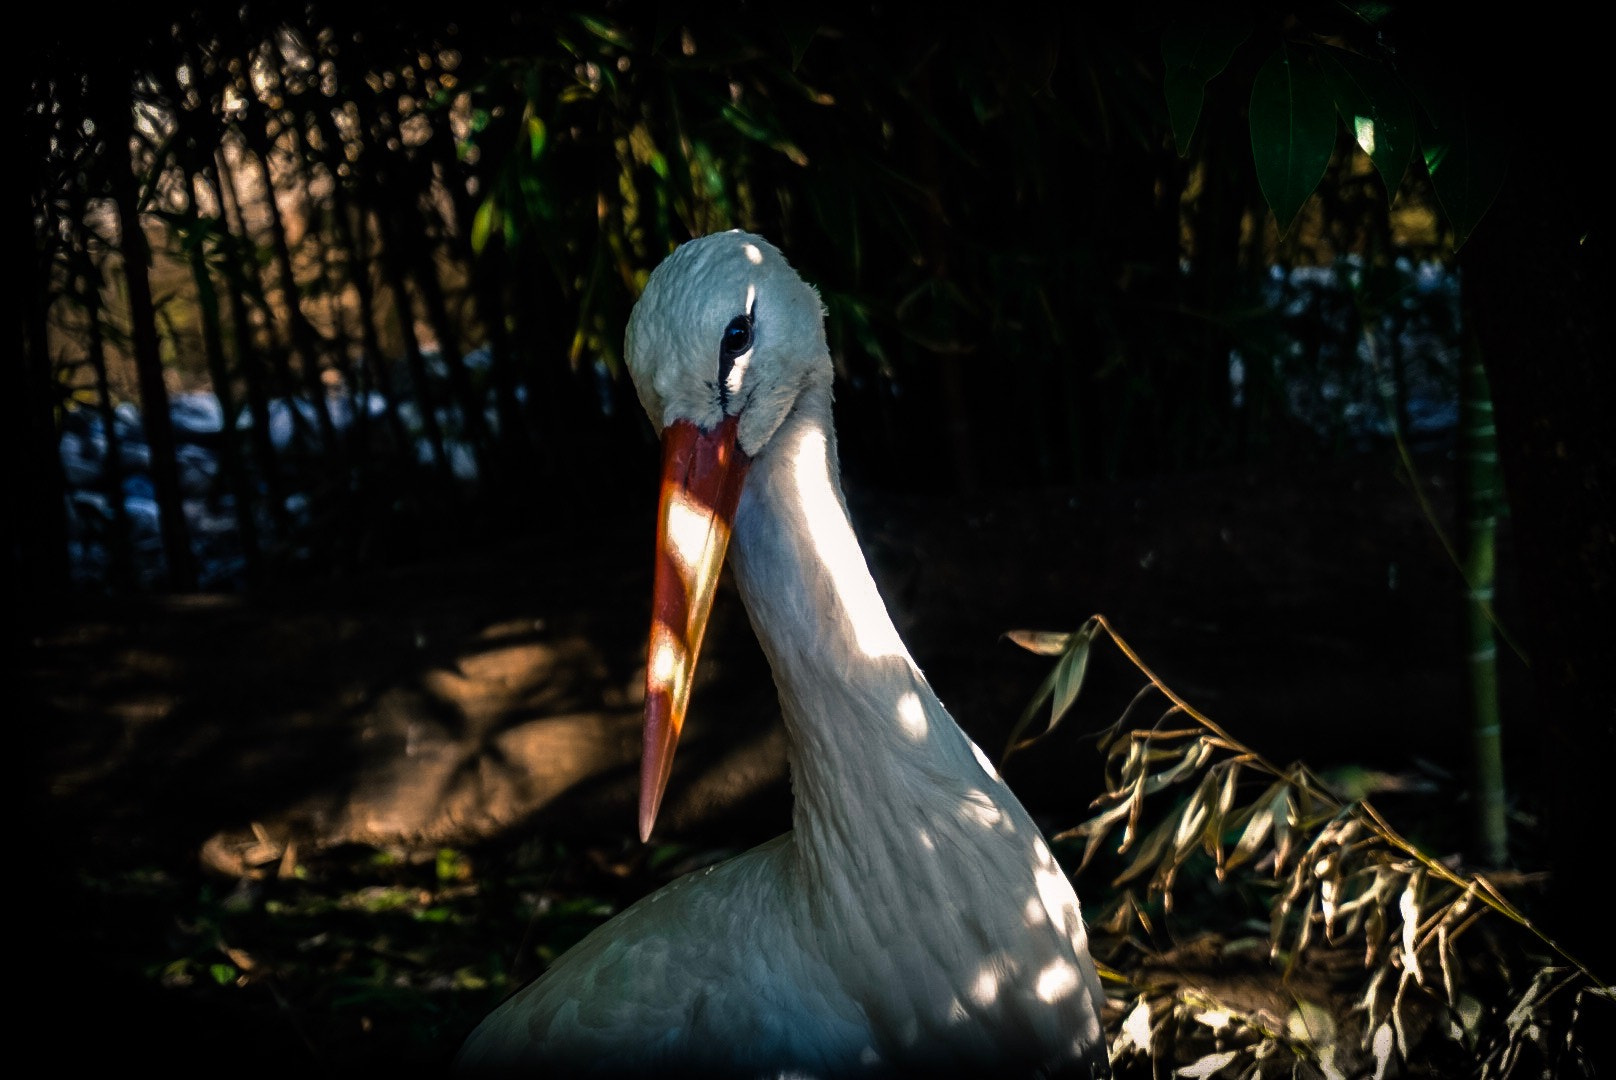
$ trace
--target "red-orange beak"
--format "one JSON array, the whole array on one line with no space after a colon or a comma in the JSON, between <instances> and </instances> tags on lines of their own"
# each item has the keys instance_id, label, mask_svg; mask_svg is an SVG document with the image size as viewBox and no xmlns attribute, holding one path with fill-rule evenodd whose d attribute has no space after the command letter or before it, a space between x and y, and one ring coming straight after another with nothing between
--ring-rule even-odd
<instances>
[{"instance_id":1,"label":"red-orange beak","mask_svg":"<svg viewBox=\"0 0 1616 1080\"><path fill-rule=\"evenodd\" d=\"M639 827L642 841L648 841L671 770L674 752L686 712L696 662L730 536L743 481L749 462L737 443L737 418L727 417L709 433L688 421L677 421L664 428L652 616L647 665Z\"/></svg>"}]
</instances>

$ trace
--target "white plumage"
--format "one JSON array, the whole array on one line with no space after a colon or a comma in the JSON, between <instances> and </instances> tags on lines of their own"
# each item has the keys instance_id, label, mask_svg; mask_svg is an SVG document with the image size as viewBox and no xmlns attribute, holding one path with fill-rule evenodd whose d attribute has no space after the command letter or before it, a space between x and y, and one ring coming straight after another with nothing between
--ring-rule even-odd
<instances>
[{"instance_id":1,"label":"white plumage","mask_svg":"<svg viewBox=\"0 0 1616 1080\"><path fill-rule=\"evenodd\" d=\"M629 321L626 356L643 404L665 442L657 591L648 674L647 754L642 782L642 834L654 821L730 524L735 581L776 678L788 736L794 803L794 830L741 856L678 880L601 926L490 1015L469 1037L456 1063L461 1072L554 1076L877 1077L886 1076L1085 1077L1109 1075L1100 1020L1103 997L1073 890L1026 811L946 711L907 652L873 583L845 511L831 419L831 372L820 299L766 240L731 231L684 244L655 271Z\"/></svg>"}]
</instances>

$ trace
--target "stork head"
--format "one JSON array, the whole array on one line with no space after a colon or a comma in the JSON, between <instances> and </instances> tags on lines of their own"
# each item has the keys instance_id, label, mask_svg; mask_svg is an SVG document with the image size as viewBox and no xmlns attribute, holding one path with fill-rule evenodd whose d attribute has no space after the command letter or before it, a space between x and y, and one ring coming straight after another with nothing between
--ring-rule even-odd
<instances>
[{"instance_id":1,"label":"stork head","mask_svg":"<svg viewBox=\"0 0 1616 1080\"><path fill-rule=\"evenodd\" d=\"M628 322L625 346L628 366L643 406L662 438L663 454L652 621L648 654L639 824L642 840L648 840L669 775L701 643L748 465L762 453L807 388L829 384L832 377L819 296L766 240L738 230L701 237L680 247L654 270Z\"/></svg>"},{"instance_id":2,"label":"stork head","mask_svg":"<svg viewBox=\"0 0 1616 1080\"><path fill-rule=\"evenodd\" d=\"M750 458L759 455L804 388L817 381L828 384L832 375L824 331L824 310L817 292L800 278L777 249L761 237L733 230L702 237L680 246L655 269L630 316L626 336L627 363L643 406L659 433L682 420L710 432L730 416L737 419L739 448Z\"/></svg>"}]
</instances>

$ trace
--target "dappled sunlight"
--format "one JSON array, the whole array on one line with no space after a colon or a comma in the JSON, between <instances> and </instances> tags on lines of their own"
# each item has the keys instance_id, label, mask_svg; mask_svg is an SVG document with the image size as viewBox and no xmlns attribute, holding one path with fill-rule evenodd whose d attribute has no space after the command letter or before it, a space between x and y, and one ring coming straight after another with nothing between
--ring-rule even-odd
<instances>
[{"instance_id":1,"label":"dappled sunlight","mask_svg":"<svg viewBox=\"0 0 1616 1080\"><path fill-rule=\"evenodd\" d=\"M668 492L667 515L664 535L668 551L685 582L691 583L690 594L695 595L703 584L717 578L729 538L729 526L710 508L701 504L682 489L675 488Z\"/></svg>"},{"instance_id":2,"label":"dappled sunlight","mask_svg":"<svg viewBox=\"0 0 1616 1080\"><path fill-rule=\"evenodd\" d=\"M982 790L973 788L967 791L959 804L959 813L961 818L985 829L995 829L1004 818L1004 813L988 794Z\"/></svg>"},{"instance_id":3,"label":"dappled sunlight","mask_svg":"<svg viewBox=\"0 0 1616 1080\"><path fill-rule=\"evenodd\" d=\"M989 777L1002 782L1002 778L994 765L981 748L973 741L970 746L974 756L978 763Z\"/></svg>"},{"instance_id":4,"label":"dappled sunlight","mask_svg":"<svg viewBox=\"0 0 1616 1080\"><path fill-rule=\"evenodd\" d=\"M725 389L731 399L739 399L747 374L756 355L755 348L749 348L734 358L725 383ZM757 292L756 283L748 283L745 304L742 310L748 313L755 311ZM747 245L746 250L749 260L756 264L762 262L762 253L753 245Z\"/></svg>"},{"instance_id":5,"label":"dappled sunlight","mask_svg":"<svg viewBox=\"0 0 1616 1080\"><path fill-rule=\"evenodd\" d=\"M1001 978L999 971L991 964L985 964L978 972L971 989L972 1000L979 1006L986 1008L991 1006L998 1000Z\"/></svg>"},{"instance_id":6,"label":"dappled sunlight","mask_svg":"<svg viewBox=\"0 0 1616 1080\"><path fill-rule=\"evenodd\" d=\"M1035 987L1038 998L1047 1004L1053 1004L1072 994L1079 987L1079 975L1074 965L1063 959L1055 959L1038 974Z\"/></svg>"},{"instance_id":7,"label":"dappled sunlight","mask_svg":"<svg viewBox=\"0 0 1616 1080\"><path fill-rule=\"evenodd\" d=\"M1049 915L1041 896L1033 896L1028 899L1024 909L1024 920L1027 926L1031 927L1041 925L1049 921Z\"/></svg>"},{"instance_id":8,"label":"dappled sunlight","mask_svg":"<svg viewBox=\"0 0 1616 1080\"><path fill-rule=\"evenodd\" d=\"M689 688L688 683L693 670L684 641L662 622L658 621L652 625L648 665L648 683L659 688L666 689L676 701L686 699Z\"/></svg>"},{"instance_id":9,"label":"dappled sunlight","mask_svg":"<svg viewBox=\"0 0 1616 1080\"><path fill-rule=\"evenodd\" d=\"M906 692L900 699L896 710L900 728L905 736L913 742L924 742L930 731L930 726L924 705L915 692Z\"/></svg>"},{"instance_id":10,"label":"dappled sunlight","mask_svg":"<svg viewBox=\"0 0 1616 1080\"><path fill-rule=\"evenodd\" d=\"M1080 925L1073 892L1064 872L1055 860L1043 840L1039 837L1035 844L1038 863L1034 870L1034 876L1040 900L1051 920L1057 924L1063 933L1070 935L1075 933Z\"/></svg>"},{"instance_id":11,"label":"dappled sunlight","mask_svg":"<svg viewBox=\"0 0 1616 1080\"><path fill-rule=\"evenodd\" d=\"M907 656L907 652L877 591L829 470L829 447L825 432L809 428L801 431L794 446L790 448L795 492L801 503L801 523L845 613L840 626L852 632L858 648L866 657Z\"/></svg>"}]
</instances>

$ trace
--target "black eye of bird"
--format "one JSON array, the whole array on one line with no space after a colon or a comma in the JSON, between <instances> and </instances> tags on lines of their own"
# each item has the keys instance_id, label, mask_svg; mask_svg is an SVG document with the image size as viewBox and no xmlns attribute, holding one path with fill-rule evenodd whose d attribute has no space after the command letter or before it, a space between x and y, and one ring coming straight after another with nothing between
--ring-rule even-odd
<instances>
[{"instance_id":1,"label":"black eye of bird","mask_svg":"<svg viewBox=\"0 0 1616 1080\"><path fill-rule=\"evenodd\" d=\"M729 322L722 334L720 355L721 365L731 362L750 348L752 341L752 319L746 315L738 315Z\"/></svg>"},{"instance_id":2,"label":"black eye of bird","mask_svg":"<svg viewBox=\"0 0 1616 1080\"><path fill-rule=\"evenodd\" d=\"M750 315L738 315L731 320L724 330L721 338L719 362L719 390L721 401L727 404L729 389L729 378L735 360L751 348L753 339L753 324Z\"/></svg>"}]
</instances>

